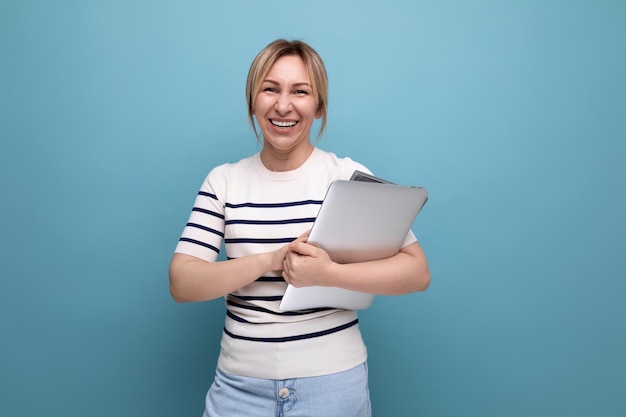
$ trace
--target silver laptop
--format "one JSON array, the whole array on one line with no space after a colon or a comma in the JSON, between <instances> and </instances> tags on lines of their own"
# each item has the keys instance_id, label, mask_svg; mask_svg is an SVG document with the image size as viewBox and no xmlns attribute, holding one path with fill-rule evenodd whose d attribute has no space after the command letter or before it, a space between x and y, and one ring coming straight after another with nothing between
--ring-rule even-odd
<instances>
[{"instance_id":1,"label":"silver laptop","mask_svg":"<svg viewBox=\"0 0 626 417\"><path fill-rule=\"evenodd\" d=\"M417 215L427 200L427 192L425 188L403 186L387 183L365 173L363 179L354 177L355 181L339 180L331 183L310 234L308 242L324 249L336 263L347 263L381 259L395 255L399 250ZM279 308L283 311L289 311L328 307L353 310L368 309L375 295L337 288L316 286L299 288L289 285L284 295Z\"/></svg>"}]
</instances>

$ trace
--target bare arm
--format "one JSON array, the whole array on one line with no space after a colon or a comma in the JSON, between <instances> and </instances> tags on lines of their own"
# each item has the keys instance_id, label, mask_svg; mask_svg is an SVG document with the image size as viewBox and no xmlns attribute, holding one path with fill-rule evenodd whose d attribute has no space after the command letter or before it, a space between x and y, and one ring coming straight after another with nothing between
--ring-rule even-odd
<instances>
[{"instance_id":1,"label":"bare arm","mask_svg":"<svg viewBox=\"0 0 626 417\"><path fill-rule=\"evenodd\" d=\"M170 292L176 302L206 301L224 296L252 282L267 272L282 270L283 262L289 246L286 245L272 252L246 256L241 258L223 261L208 262L192 256L178 253L174 255L170 265L169 272Z\"/></svg>"},{"instance_id":2,"label":"bare arm","mask_svg":"<svg viewBox=\"0 0 626 417\"><path fill-rule=\"evenodd\" d=\"M338 287L357 291L383 295L395 295L426 290L430 282L430 273L426 257L420 245L416 242L405 247L397 254L389 258L375 261L346 264L340 264L333 262L325 251L312 245L307 244L300 239L290 243L290 250L285 260L283 276L287 282L297 287L314 285Z\"/></svg>"}]
</instances>

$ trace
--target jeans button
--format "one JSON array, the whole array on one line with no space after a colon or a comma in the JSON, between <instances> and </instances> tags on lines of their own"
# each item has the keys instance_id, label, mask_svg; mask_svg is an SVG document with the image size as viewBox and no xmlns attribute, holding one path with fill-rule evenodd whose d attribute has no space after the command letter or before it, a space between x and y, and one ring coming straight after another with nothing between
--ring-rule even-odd
<instances>
[{"instance_id":1,"label":"jeans button","mask_svg":"<svg viewBox=\"0 0 626 417\"><path fill-rule=\"evenodd\" d=\"M285 399L289 397L290 393L289 389L284 387L279 390L278 394L281 399Z\"/></svg>"}]
</instances>

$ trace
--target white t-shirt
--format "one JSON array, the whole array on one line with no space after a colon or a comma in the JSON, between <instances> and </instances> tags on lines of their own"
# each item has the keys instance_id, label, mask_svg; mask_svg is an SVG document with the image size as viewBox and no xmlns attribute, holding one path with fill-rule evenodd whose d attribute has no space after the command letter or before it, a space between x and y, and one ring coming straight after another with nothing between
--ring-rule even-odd
<instances>
[{"instance_id":1,"label":"white t-shirt","mask_svg":"<svg viewBox=\"0 0 626 417\"><path fill-rule=\"evenodd\" d=\"M277 172L266 170L258 153L233 164L224 164L213 169L202 184L189 219L175 251L211 262L216 261L223 241L229 259L275 250L293 240L311 228L330 183L338 179L349 179L355 170L369 172L364 166L348 158L339 158L335 155L316 148L303 165L293 171ZM353 368L366 360L367 352L359 330L356 312L336 309L318 309L295 312L281 312L278 307L287 285L279 273L264 275L252 283L226 296L227 312L218 365L221 370L227 373L260 378L283 379L331 374ZM405 244L416 240L411 232Z\"/></svg>"}]
</instances>

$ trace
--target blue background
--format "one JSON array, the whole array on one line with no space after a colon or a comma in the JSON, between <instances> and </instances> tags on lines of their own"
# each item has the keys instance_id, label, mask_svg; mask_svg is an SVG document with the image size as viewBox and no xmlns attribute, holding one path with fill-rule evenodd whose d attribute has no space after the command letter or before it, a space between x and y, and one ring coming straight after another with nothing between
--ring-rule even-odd
<instances>
[{"instance_id":1,"label":"blue background","mask_svg":"<svg viewBox=\"0 0 626 417\"><path fill-rule=\"evenodd\" d=\"M202 179L212 166L250 155L259 149L246 117L244 86L248 66L257 52L277 36L307 40L324 57L330 76L330 119L321 148L361 161L383 178L428 187L431 199L413 226L430 259L433 281L428 292L398 297L378 297L372 308L360 314L370 357L372 399L375 416L617 416L626 413L626 279L624 271L626 191L626 3L621 1L315 1L73 1L13 0L0 4L0 238L0 416L199 416L214 369L224 312L223 301L178 305L168 295L167 266Z\"/></svg>"}]
</instances>

